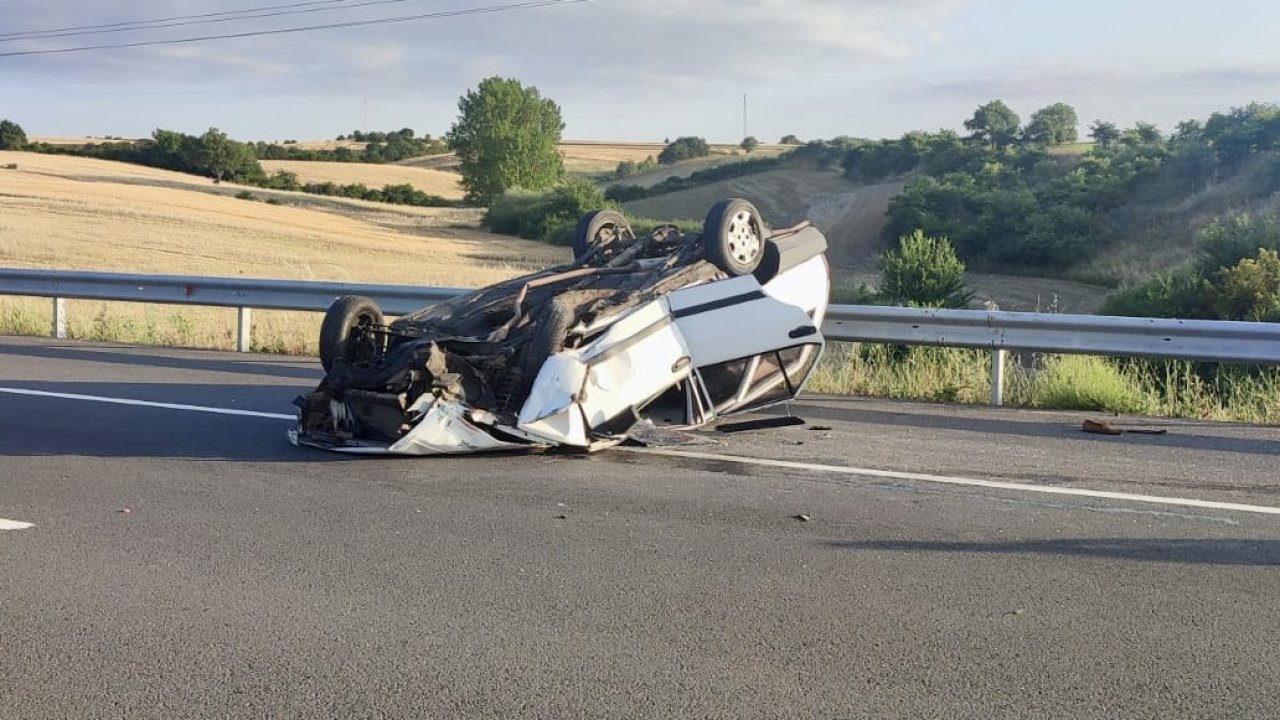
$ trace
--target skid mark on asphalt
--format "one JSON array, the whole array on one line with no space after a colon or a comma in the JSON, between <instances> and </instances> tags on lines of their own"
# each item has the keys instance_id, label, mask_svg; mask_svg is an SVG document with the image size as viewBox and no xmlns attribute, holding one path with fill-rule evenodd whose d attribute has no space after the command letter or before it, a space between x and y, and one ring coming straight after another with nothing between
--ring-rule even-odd
<instances>
[{"instance_id":1,"label":"skid mark on asphalt","mask_svg":"<svg viewBox=\"0 0 1280 720\"><path fill-rule=\"evenodd\" d=\"M818 464L792 461L654 448L622 448L638 454L742 464L774 468L923 482L929 483L1035 493L1116 500L1151 504L1276 515L1280 515L1280 508L1273 507L1182 498L1060 487L1043 486L1030 484L884 470Z\"/></svg>"},{"instance_id":2,"label":"skid mark on asphalt","mask_svg":"<svg viewBox=\"0 0 1280 720\"><path fill-rule=\"evenodd\" d=\"M1273 515L1280 515L1280 508L1245 504L1062 487L1044 486L1011 482L820 464L656 448L618 448L636 454L709 461L852 476L880 478L1053 495L1095 498L1150 504ZM296 415L202 406L12 388L0 388L0 394L8 394L114 404L141 407L290 421L296 421Z\"/></svg>"},{"instance_id":3,"label":"skid mark on asphalt","mask_svg":"<svg viewBox=\"0 0 1280 720\"><path fill-rule=\"evenodd\" d=\"M0 531L9 530L20 530L34 527L33 523L28 523L0 518Z\"/></svg>"}]
</instances>

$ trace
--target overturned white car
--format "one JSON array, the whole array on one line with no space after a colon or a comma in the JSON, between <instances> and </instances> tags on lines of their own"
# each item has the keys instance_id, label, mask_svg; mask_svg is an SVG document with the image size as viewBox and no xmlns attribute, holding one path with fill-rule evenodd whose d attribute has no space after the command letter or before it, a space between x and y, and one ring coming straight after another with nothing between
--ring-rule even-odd
<instances>
[{"instance_id":1,"label":"overturned white car","mask_svg":"<svg viewBox=\"0 0 1280 720\"><path fill-rule=\"evenodd\" d=\"M670 225L638 238L617 211L597 211L583 217L576 231L575 262L485 288L386 323L377 305L368 298L347 295L335 301L326 314L319 340L326 375L316 390L298 398L299 423L290 435L295 443L347 452L429 455L548 445L595 449L620 442L638 422L676 429L702 426L728 414L762 408L797 396L813 370L825 345L820 329L828 301L829 279L825 237L809 223L770 232L751 202L731 198L712 207L700 234L684 234Z\"/></svg>"}]
</instances>

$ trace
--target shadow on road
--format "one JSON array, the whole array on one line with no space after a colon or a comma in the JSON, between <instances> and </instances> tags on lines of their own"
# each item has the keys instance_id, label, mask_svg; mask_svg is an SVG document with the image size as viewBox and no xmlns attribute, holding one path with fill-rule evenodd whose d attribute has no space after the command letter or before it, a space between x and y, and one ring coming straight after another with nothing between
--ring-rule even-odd
<instances>
[{"instance_id":1,"label":"shadow on road","mask_svg":"<svg viewBox=\"0 0 1280 720\"><path fill-rule=\"evenodd\" d=\"M1267 540L1193 539L1117 539L1071 539L1010 542L852 541L839 541L828 543L831 547L854 550L910 552L944 552L998 554L1041 554L1188 564L1258 566L1280 566L1280 541Z\"/></svg>"},{"instance_id":2,"label":"shadow on road","mask_svg":"<svg viewBox=\"0 0 1280 720\"><path fill-rule=\"evenodd\" d=\"M1192 434L1193 428L1214 428L1213 424L1158 421L1163 425L1168 422L1168 435L1125 435L1115 436L1087 435L1081 432L1079 423L1054 422L1039 418L1032 420L1016 420L1005 417L984 418L931 411L932 405L904 403L911 411L902 413L865 408L851 402L847 407L831 408L800 403L793 406L794 413L806 419L942 430L956 430L998 436L1014 436L1057 439L1074 442L1104 442L1146 447L1159 447L1280 456L1280 432L1276 433L1276 440L1253 438L1232 437L1222 434ZM1082 412L1081 419L1095 414ZM1232 427L1224 423L1217 427Z\"/></svg>"},{"instance_id":3,"label":"shadow on road","mask_svg":"<svg viewBox=\"0 0 1280 720\"><path fill-rule=\"evenodd\" d=\"M307 358L271 360L263 360L261 355L246 355L244 359L224 359L155 355L154 352L172 352L172 348L146 348L149 352L128 352L123 349L115 350L108 346L34 346L5 344L0 347L0 354L48 359L118 364L140 367L161 367L196 371L247 374L253 375L306 380L318 383L323 374L318 362L312 367L299 367L300 363L308 362Z\"/></svg>"},{"instance_id":4,"label":"shadow on road","mask_svg":"<svg viewBox=\"0 0 1280 720\"><path fill-rule=\"evenodd\" d=\"M291 462L341 460L346 456L291 445L285 433L292 423L284 418L218 414L191 410L54 397L0 394L0 457L67 456L92 457L148 457ZM53 393L275 414L286 416L295 412L290 400L308 386L220 384L53 382L0 382L0 386Z\"/></svg>"}]
</instances>

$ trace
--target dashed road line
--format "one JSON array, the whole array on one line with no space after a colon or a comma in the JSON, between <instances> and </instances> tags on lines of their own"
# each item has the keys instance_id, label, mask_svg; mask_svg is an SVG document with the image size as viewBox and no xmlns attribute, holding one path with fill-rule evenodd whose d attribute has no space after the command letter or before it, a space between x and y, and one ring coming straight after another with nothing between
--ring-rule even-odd
<instances>
[{"instance_id":1,"label":"dashed road line","mask_svg":"<svg viewBox=\"0 0 1280 720\"><path fill-rule=\"evenodd\" d=\"M4 519L0 517L0 531L9 530L22 530L34 527L34 524L30 523Z\"/></svg>"}]
</instances>

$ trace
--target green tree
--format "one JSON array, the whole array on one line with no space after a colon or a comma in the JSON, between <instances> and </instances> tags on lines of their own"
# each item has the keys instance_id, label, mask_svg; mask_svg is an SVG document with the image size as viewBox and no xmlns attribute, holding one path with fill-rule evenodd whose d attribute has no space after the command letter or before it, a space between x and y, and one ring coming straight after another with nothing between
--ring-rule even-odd
<instances>
[{"instance_id":1,"label":"green tree","mask_svg":"<svg viewBox=\"0 0 1280 720\"><path fill-rule=\"evenodd\" d=\"M780 139L779 144L786 145L802 145L803 143L795 134L789 134L784 136Z\"/></svg>"},{"instance_id":2,"label":"green tree","mask_svg":"<svg viewBox=\"0 0 1280 720\"><path fill-rule=\"evenodd\" d=\"M704 157L710 154L710 147L705 139L699 137L685 136L670 142L658 156L657 161L662 164L670 164L691 158Z\"/></svg>"},{"instance_id":3,"label":"green tree","mask_svg":"<svg viewBox=\"0 0 1280 720\"><path fill-rule=\"evenodd\" d=\"M557 148L564 127L559 106L550 99L543 98L535 87L524 87L518 80L491 77L482 81L476 89L467 92L459 101L460 116L446 135L447 144L459 155L462 181L468 201L486 205L506 190L517 187L534 190L550 187L563 175L563 160Z\"/></svg>"},{"instance_id":4,"label":"green tree","mask_svg":"<svg viewBox=\"0 0 1280 720\"><path fill-rule=\"evenodd\" d=\"M28 139L23 129L18 124L6 119L0 121L0 150L24 150L28 144Z\"/></svg>"},{"instance_id":5,"label":"green tree","mask_svg":"<svg viewBox=\"0 0 1280 720\"><path fill-rule=\"evenodd\" d=\"M1272 322L1280 321L1280 257L1275 250L1261 249L1257 258L1245 258L1235 266L1218 270L1206 292L1208 303L1218 319Z\"/></svg>"},{"instance_id":6,"label":"green tree","mask_svg":"<svg viewBox=\"0 0 1280 720\"><path fill-rule=\"evenodd\" d=\"M1016 140L1020 125L1020 117L1015 113L1002 101L997 99L979 107L972 118L964 122L964 127L972 133L971 137L975 139L1001 149L1009 146Z\"/></svg>"},{"instance_id":7,"label":"green tree","mask_svg":"<svg viewBox=\"0 0 1280 720\"><path fill-rule=\"evenodd\" d=\"M1101 147L1105 149L1111 147L1112 144L1120 138L1121 134L1120 128L1116 124L1098 119L1090 127L1090 137Z\"/></svg>"},{"instance_id":8,"label":"green tree","mask_svg":"<svg viewBox=\"0 0 1280 720\"><path fill-rule=\"evenodd\" d=\"M1041 109L1032 114L1024 133L1025 139L1030 142L1046 145L1058 145L1072 143L1078 141L1078 129L1079 119L1073 106L1059 102Z\"/></svg>"},{"instance_id":9,"label":"green tree","mask_svg":"<svg viewBox=\"0 0 1280 720\"><path fill-rule=\"evenodd\" d=\"M901 238L898 249L886 252L880 259L880 284L878 292L881 299L890 303L921 307L965 308L972 297L965 284L965 265L957 256L948 238L927 236L920 229L912 233Z\"/></svg>"},{"instance_id":10,"label":"green tree","mask_svg":"<svg viewBox=\"0 0 1280 720\"><path fill-rule=\"evenodd\" d=\"M211 127L195 143L195 151L192 165L196 170L209 176L220 182L225 179L244 179L257 176L263 176L263 172L250 145L232 140L224 133Z\"/></svg>"},{"instance_id":11,"label":"green tree","mask_svg":"<svg viewBox=\"0 0 1280 720\"><path fill-rule=\"evenodd\" d=\"M753 136L748 136L742 140L740 146L746 153L750 153L756 149L759 145L759 140Z\"/></svg>"}]
</instances>

